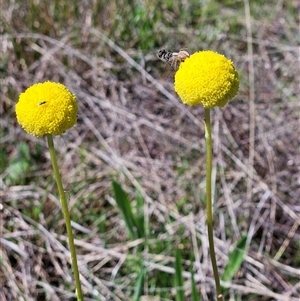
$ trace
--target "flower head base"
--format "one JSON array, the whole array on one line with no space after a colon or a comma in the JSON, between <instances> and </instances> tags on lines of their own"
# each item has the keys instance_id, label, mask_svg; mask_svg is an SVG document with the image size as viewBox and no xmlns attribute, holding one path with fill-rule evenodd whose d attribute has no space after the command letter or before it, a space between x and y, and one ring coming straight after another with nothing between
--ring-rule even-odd
<instances>
[{"instance_id":1,"label":"flower head base","mask_svg":"<svg viewBox=\"0 0 300 301\"><path fill-rule=\"evenodd\" d=\"M57 135L61 135L68 129L74 126L77 121L77 113L78 109L75 95L73 94L62 84L48 81L43 83L38 83L31 86L23 93L20 94L18 102L15 107L16 111L17 120L26 132L39 137L48 134Z\"/></svg>"},{"instance_id":2,"label":"flower head base","mask_svg":"<svg viewBox=\"0 0 300 301\"><path fill-rule=\"evenodd\" d=\"M192 106L202 104L207 109L217 106L224 107L228 101L234 97L237 93L239 88L239 81L238 74L231 61L227 59L224 55L219 54L212 51L200 51L192 55L183 62L181 64L175 75L175 90L181 99L183 103Z\"/></svg>"}]
</instances>

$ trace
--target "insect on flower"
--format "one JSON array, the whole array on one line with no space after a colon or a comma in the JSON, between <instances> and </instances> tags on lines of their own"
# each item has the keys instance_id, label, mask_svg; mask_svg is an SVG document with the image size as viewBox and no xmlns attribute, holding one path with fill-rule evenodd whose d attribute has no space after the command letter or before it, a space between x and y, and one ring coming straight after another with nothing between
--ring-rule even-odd
<instances>
[{"instance_id":1,"label":"insect on flower","mask_svg":"<svg viewBox=\"0 0 300 301\"><path fill-rule=\"evenodd\" d=\"M182 49L178 52L168 52L163 48L159 50L157 55L162 61L166 62L171 65L171 66L174 70L178 70L180 63L190 56L190 55L186 50L182 50Z\"/></svg>"}]
</instances>

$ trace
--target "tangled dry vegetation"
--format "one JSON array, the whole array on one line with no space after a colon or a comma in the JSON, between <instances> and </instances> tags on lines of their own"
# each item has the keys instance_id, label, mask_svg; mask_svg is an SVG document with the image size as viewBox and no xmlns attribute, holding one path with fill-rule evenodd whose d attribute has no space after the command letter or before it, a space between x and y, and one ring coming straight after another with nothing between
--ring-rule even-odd
<instances>
[{"instance_id":1,"label":"tangled dry vegetation","mask_svg":"<svg viewBox=\"0 0 300 301\"><path fill-rule=\"evenodd\" d=\"M1 137L1 175L0 300L74 300L73 288L65 232L45 141L25 134L16 122L13 110L19 93L35 82L50 80L64 83L77 97L79 105L78 125L55 141L66 191L69 196L83 288L87 300L130 300L138 270L134 255L142 241L129 241L124 228L124 224L115 205L111 188L111 176L115 177L135 201L135 192L139 190L145 201L144 214L150 225L150 234L154 245L165 243L158 253L144 251L142 258L151 279L174 274L174 248L181 244L184 252L194 256L184 258L187 301L189 299L189 268L193 261L196 281L203 300L210 300L213 282L208 254L204 212L204 195L205 171L203 109L187 107L180 103L173 90L172 71L165 72L165 66L156 58L156 50L165 42L157 39L156 48L140 50L136 37L125 43L117 29L113 34L108 31L109 24L91 25L91 10L81 6L81 20L62 28L47 9L41 15L45 23L33 24L34 31L25 23L21 5L10 4L1 13ZM299 58L296 36L298 20L292 19L285 8L285 0L271 11L278 16L267 22L257 19L252 23L253 53L249 52L249 31L242 15L238 18L239 33L218 34L213 42L199 40L195 29L174 28L167 41L167 28L160 27L169 47L188 47L191 52L208 47L224 54L233 60L241 75L240 94L223 109L213 110L215 226L216 248L220 272L224 268L228 255L241 235L247 234L250 246L242 267L230 285L230 294L240 300L300 300L300 212L299 97L300 93ZM26 141L30 151L29 168L16 178L11 177L11 167L20 154L19 144ZM154 296L165 290L169 296L160 300L174 300L174 293L170 287L160 287L156 282L154 291L145 289L145 295ZM291 6L299 12L299 5L295 0Z\"/></svg>"}]
</instances>

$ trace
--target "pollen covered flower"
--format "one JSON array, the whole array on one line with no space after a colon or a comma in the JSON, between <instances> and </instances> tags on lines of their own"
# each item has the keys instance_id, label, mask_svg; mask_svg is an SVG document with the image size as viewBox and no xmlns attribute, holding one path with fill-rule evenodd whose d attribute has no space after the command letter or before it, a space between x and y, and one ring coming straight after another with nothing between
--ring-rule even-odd
<instances>
[{"instance_id":1,"label":"pollen covered flower","mask_svg":"<svg viewBox=\"0 0 300 301\"><path fill-rule=\"evenodd\" d=\"M210 51L201 51L193 54L183 62L181 64L175 75L175 81L174 86L176 92L184 103L191 106L202 104L207 109L217 106L224 107L228 101L234 97L237 93L239 88L239 81L238 74L233 65L232 61L228 59L223 55Z\"/></svg>"},{"instance_id":2,"label":"pollen covered flower","mask_svg":"<svg viewBox=\"0 0 300 301\"><path fill-rule=\"evenodd\" d=\"M48 81L43 83L38 83L31 86L23 93L20 94L18 102L15 107L17 120L26 132L39 137L47 134L56 135L61 135L68 129L74 126L77 121L77 113L78 109L75 95L70 92L65 86L59 83L51 82Z\"/></svg>"}]
</instances>

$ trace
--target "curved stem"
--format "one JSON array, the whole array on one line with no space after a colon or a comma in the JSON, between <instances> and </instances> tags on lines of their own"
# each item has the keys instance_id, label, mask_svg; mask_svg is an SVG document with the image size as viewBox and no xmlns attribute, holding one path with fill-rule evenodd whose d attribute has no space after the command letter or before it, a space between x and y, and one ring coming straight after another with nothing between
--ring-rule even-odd
<instances>
[{"instance_id":1,"label":"curved stem","mask_svg":"<svg viewBox=\"0 0 300 301\"><path fill-rule=\"evenodd\" d=\"M49 148L52 166L59 193L62 209L66 225L68 237L69 245L71 256L71 261L73 269L76 287L76 293L78 301L83 301L83 296L81 286L79 273L77 261L76 253L72 231L71 223L67 200L65 194L62 183L61 177L60 175L55 152L52 135L47 135L47 140Z\"/></svg>"},{"instance_id":2,"label":"curved stem","mask_svg":"<svg viewBox=\"0 0 300 301\"><path fill-rule=\"evenodd\" d=\"M210 109L205 109L205 128L206 150L206 205L207 225L209 245L209 249L211 260L213 271L215 281L217 294L217 300L222 301L223 299L222 290L220 285L220 281L216 259L213 236L213 223L212 200L212 185L211 181L212 171L212 138L211 134L210 113Z\"/></svg>"}]
</instances>

